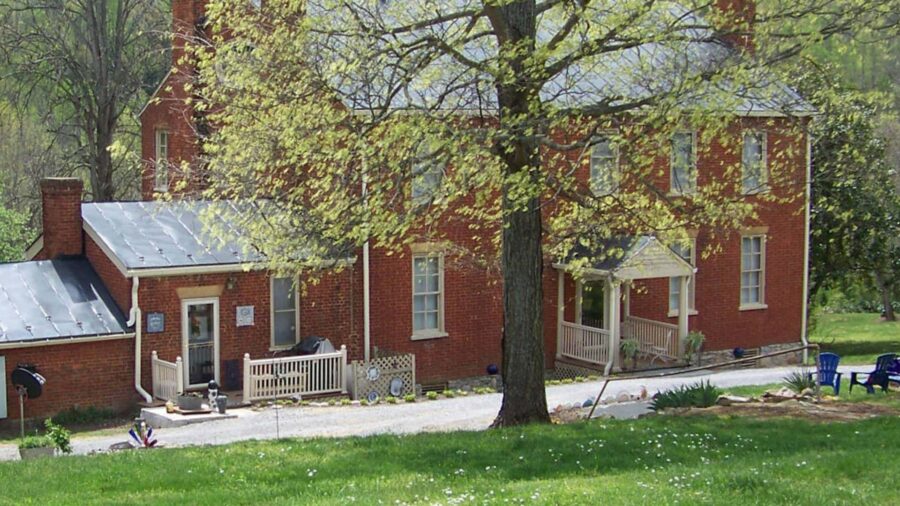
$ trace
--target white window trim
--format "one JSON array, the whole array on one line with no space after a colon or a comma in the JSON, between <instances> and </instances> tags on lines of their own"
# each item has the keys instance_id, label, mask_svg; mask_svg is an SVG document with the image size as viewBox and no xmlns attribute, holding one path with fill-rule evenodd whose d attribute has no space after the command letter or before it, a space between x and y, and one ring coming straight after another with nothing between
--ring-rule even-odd
<instances>
[{"instance_id":1,"label":"white window trim","mask_svg":"<svg viewBox=\"0 0 900 506\"><path fill-rule=\"evenodd\" d=\"M671 150L669 164L669 179L670 187L668 196L686 196L695 195L698 190L698 155L697 151L698 141L698 136L696 131L681 130L673 133L670 139ZM675 179L675 161L676 153L674 147L674 136L680 134L689 134L691 137L691 164L693 180L693 189L689 192L682 191L676 188Z\"/></svg>"},{"instance_id":2,"label":"white window trim","mask_svg":"<svg viewBox=\"0 0 900 506\"><path fill-rule=\"evenodd\" d=\"M299 342L300 330L300 298L298 277L292 277L294 292L295 330L294 343L289 345L275 345L275 303L274 283L275 279L284 279L287 277L280 277L272 275L269 278L270 289L269 293L270 319L270 344L269 351L283 351L291 348Z\"/></svg>"},{"instance_id":3,"label":"white window trim","mask_svg":"<svg viewBox=\"0 0 900 506\"><path fill-rule=\"evenodd\" d=\"M163 193L168 192L169 182L169 164L168 162L170 153L169 150L170 139L169 130L160 128L155 130L154 137L154 170L153 179L154 191ZM165 152L166 156L160 159L161 134L165 134ZM165 165L165 184L161 185L159 179L159 173L161 165Z\"/></svg>"},{"instance_id":4,"label":"white window trim","mask_svg":"<svg viewBox=\"0 0 900 506\"><path fill-rule=\"evenodd\" d=\"M762 130L743 130L741 138L741 193L744 195L755 195L769 192L768 179L769 174L768 163L768 139L767 132ZM744 186L746 168L743 157L746 135L756 135L760 137L762 146L761 150L762 156L761 164L762 166L760 176L760 184L758 188L751 189L747 190Z\"/></svg>"},{"instance_id":5,"label":"white window trim","mask_svg":"<svg viewBox=\"0 0 900 506\"><path fill-rule=\"evenodd\" d=\"M591 139L590 149L588 153L589 167L589 186L593 194L597 196L610 195L617 193L620 187L622 174L621 173L621 157L619 147L612 139L611 135L605 135L601 134ZM598 192L594 183L594 161L593 150L597 142L605 139L610 145L613 155L614 160L612 169L614 182L613 187L610 192Z\"/></svg>"},{"instance_id":6,"label":"white window trim","mask_svg":"<svg viewBox=\"0 0 900 506\"><path fill-rule=\"evenodd\" d=\"M748 234L742 234L741 239L740 253L741 257L740 264L740 273L738 298L740 311L746 311L767 309L765 293L767 234L761 233L752 233ZM760 295L759 302L744 303L740 301L743 289L743 274L745 271L743 257L743 241L747 238L755 238L760 237L760 270L759 291Z\"/></svg>"},{"instance_id":7,"label":"white window trim","mask_svg":"<svg viewBox=\"0 0 900 506\"><path fill-rule=\"evenodd\" d=\"M420 248L420 251L413 254L410 262L411 268L410 314L411 320L411 325L414 329L415 299L415 260L421 258L438 258L438 327L437 329L413 330L410 340L423 340L443 338L449 335L445 330L444 314L445 285L444 284L444 254L434 251L421 251L428 248Z\"/></svg>"},{"instance_id":8,"label":"white window trim","mask_svg":"<svg viewBox=\"0 0 900 506\"><path fill-rule=\"evenodd\" d=\"M689 287L689 306L688 315L691 316L699 314L698 310L696 308L696 272L690 276ZM690 237L691 248L690 263L692 267L697 268L697 241L696 237ZM679 309L670 309L668 311L668 317L677 317L679 314ZM669 296L667 300L667 306L671 298L671 281L669 281Z\"/></svg>"}]
</instances>

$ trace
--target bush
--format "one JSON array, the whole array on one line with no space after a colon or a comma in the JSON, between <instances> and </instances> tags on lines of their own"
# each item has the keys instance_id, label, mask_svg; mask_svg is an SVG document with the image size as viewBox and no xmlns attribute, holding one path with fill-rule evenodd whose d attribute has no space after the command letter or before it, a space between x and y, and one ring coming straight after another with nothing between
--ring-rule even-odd
<instances>
[{"instance_id":1,"label":"bush","mask_svg":"<svg viewBox=\"0 0 900 506\"><path fill-rule=\"evenodd\" d=\"M404 396L404 401L408 403L412 403L416 402L416 398L415 394L406 394L408 395Z\"/></svg>"},{"instance_id":2,"label":"bush","mask_svg":"<svg viewBox=\"0 0 900 506\"><path fill-rule=\"evenodd\" d=\"M815 390L816 386L815 380L808 370L793 371L783 378L783 382L789 389L798 394L807 389Z\"/></svg>"},{"instance_id":3,"label":"bush","mask_svg":"<svg viewBox=\"0 0 900 506\"><path fill-rule=\"evenodd\" d=\"M385 400L388 404L396 404L398 403L398 399L396 397L392 396L388 396Z\"/></svg>"},{"instance_id":4,"label":"bush","mask_svg":"<svg viewBox=\"0 0 900 506\"><path fill-rule=\"evenodd\" d=\"M434 400L438 399L439 394L437 392L433 391L430 391L426 393L426 397L430 400Z\"/></svg>"},{"instance_id":5,"label":"bush","mask_svg":"<svg viewBox=\"0 0 900 506\"><path fill-rule=\"evenodd\" d=\"M65 426L94 424L111 420L117 417L116 412L110 408L90 406L83 408L77 406L61 411L54 416L56 423Z\"/></svg>"},{"instance_id":6,"label":"bush","mask_svg":"<svg viewBox=\"0 0 900 506\"><path fill-rule=\"evenodd\" d=\"M54 423L52 419L47 419L44 423L47 433L47 437L52 441L54 446L62 453L71 453L72 451L70 440L71 433L59 424Z\"/></svg>"},{"instance_id":7,"label":"bush","mask_svg":"<svg viewBox=\"0 0 900 506\"><path fill-rule=\"evenodd\" d=\"M718 388L714 386L707 380L706 382L700 381L691 385L684 385L659 393L655 396L651 405L651 409L657 411L668 408L683 407L709 407L715 404L721 392Z\"/></svg>"},{"instance_id":8,"label":"bush","mask_svg":"<svg viewBox=\"0 0 900 506\"><path fill-rule=\"evenodd\" d=\"M456 395L454 391L450 389L446 389L448 390L444 390L442 394L447 398L452 398Z\"/></svg>"},{"instance_id":9,"label":"bush","mask_svg":"<svg viewBox=\"0 0 900 506\"><path fill-rule=\"evenodd\" d=\"M21 449L45 448L54 447L54 442L45 435L31 435L23 437L19 440L18 447Z\"/></svg>"}]
</instances>

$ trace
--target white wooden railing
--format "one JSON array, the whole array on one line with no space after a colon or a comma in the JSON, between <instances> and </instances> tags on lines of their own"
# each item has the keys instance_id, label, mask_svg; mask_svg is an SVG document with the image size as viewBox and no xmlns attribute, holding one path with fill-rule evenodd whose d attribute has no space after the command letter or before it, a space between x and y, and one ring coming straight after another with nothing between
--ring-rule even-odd
<instances>
[{"instance_id":1,"label":"white wooden railing","mask_svg":"<svg viewBox=\"0 0 900 506\"><path fill-rule=\"evenodd\" d=\"M609 360L609 332L603 329L567 322L561 322L561 348L560 353L565 356L586 362L603 365Z\"/></svg>"},{"instance_id":2,"label":"white wooden railing","mask_svg":"<svg viewBox=\"0 0 900 506\"><path fill-rule=\"evenodd\" d=\"M256 400L288 397L296 395L312 395L330 393L346 393L347 355L346 346L342 345L340 351L332 353L290 357L251 360L249 354L244 355L244 369L243 400L247 402Z\"/></svg>"},{"instance_id":3,"label":"white wooden railing","mask_svg":"<svg viewBox=\"0 0 900 506\"><path fill-rule=\"evenodd\" d=\"M178 395L184 392L184 370L181 357L177 357L174 363L160 359L156 351L152 351L151 356L152 387L153 395L155 398L167 401L176 399Z\"/></svg>"},{"instance_id":4,"label":"white wooden railing","mask_svg":"<svg viewBox=\"0 0 900 506\"><path fill-rule=\"evenodd\" d=\"M630 316L626 316L622 323L621 332L622 339L635 339L639 344L639 352L649 355L674 361L678 356L678 325Z\"/></svg>"}]
</instances>

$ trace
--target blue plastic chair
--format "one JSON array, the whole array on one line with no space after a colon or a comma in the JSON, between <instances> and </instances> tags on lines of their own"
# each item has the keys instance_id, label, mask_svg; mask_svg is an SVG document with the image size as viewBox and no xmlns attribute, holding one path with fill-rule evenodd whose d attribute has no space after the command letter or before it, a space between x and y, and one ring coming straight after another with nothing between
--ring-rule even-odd
<instances>
[{"instance_id":1,"label":"blue plastic chair","mask_svg":"<svg viewBox=\"0 0 900 506\"><path fill-rule=\"evenodd\" d=\"M887 391L890 378L889 370L897 356L894 352L878 356L876 360L875 370L868 372L851 372L850 391L852 392L853 385L856 384L866 387L867 393L874 394L874 386L880 386L885 393ZM866 375L867 377L863 383L858 380L858 375Z\"/></svg>"},{"instance_id":2,"label":"blue plastic chair","mask_svg":"<svg viewBox=\"0 0 900 506\"><path fill-rule=\"evenodd\" d=\"M839 395L840 386L842 373L837 371L840 360L840 357L836 354L827 352L819 353L818 368L816 373L817 379L819 385L832 387L835 396ZM813 375L810 372L810 377Z\"/></svg>"}]
</instances>

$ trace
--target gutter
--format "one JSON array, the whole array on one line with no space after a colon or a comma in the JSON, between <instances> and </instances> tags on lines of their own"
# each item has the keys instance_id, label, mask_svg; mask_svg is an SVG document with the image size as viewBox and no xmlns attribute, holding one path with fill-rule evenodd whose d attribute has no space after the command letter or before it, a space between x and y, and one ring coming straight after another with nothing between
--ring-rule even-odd
<instances>
[{"instance_id":1,"label":"gutter","mask_svg":"<svg viewBox=\"0 0 900 506\"><path fill-rule=\"evenodd\" d=\"M804 213L804 232L803 287L802 312L801 319L801 341L804 346L808 346L808 308L809 286L810 242L810 224L812 161L812 138L811 127L814 120L811 118L807 126L806 147L806 167ZM803 354L803 360L805 364L808 360L808 349L804 347Z\"/></svg>"},{"instance_id":2,"label":"gutter","mask_svg":"<svg viewBox=\"0 0 900 506\"><path fill-rule=\"evenodd\" d=\"M141 312L138 302L139 277L135 276L132 279L132 302L130 312L130 317L126 325L130 326L134 326L135 346L135 368L134 385L135 389L143 398L148 403L152 403L152 397L141 385L141 371L142 367L141 352L141 341L142 335Z\"/></svg>"},{"instance_id":3,"label":"gutter","mask_svg":"<svg viewBox=\"0 0 900 506\"><path fill-rule=\"evenodd\" d=\"M13 349L72 344L96 342L134 338L134 333L123 333L121 334L112 334L82 337L78 337L47 339L0 343L0 350L5 349Z\"/></svg>"},{"instance_id":4,"label":"gutter","mask_svg":"<svg viewBox=\"0 0 900 506\"><path fill-rule=\"evenodd\" d=\"M363 246L363 316L364 320L363 325L363 337L364 341L363 345L365 362L369 362L370 358L371 338L370 303L370 280L369 251L370 245L368 237ZM364 205L367 203L367 172L364 170L362 178L362 193Z\"/></svg>"}]
</instances>

